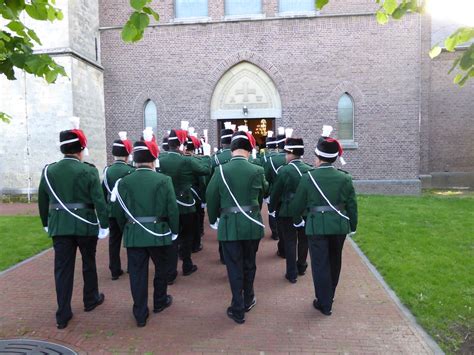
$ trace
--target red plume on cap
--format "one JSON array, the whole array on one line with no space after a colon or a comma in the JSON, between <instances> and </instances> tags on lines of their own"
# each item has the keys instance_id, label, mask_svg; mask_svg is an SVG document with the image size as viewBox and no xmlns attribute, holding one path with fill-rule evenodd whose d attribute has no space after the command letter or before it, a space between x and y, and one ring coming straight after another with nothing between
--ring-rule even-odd
<instances>
[{"instance_id":1,"label":"red plume on cap","mask_svg":"<svg viewBox=\"0 0 474 355\"><path fill-rule=\"evenodd\" d=\"M158 158L159 153L159 149L157 144L155 140L151 140L153 141L145 141L145 143L149 150L152 156L156 159Z\"/></svg>"},{"instance_id":2,"label":"red plume on cap","mask_svg":"<svg viewBox=\"0 0 474 355\"><path fill-rule=\"evenodd\" d=\"M248 138L251 145L252 149L255 148L256 144L256 141L252 134L249 132L245 132Z\"/></svg>"},{"instance_id":3,"label":"red plume on cap","mask_svg":"<svg viewBox=\"0 0 474 355\"><path fill-rule=\"evenodd\" d=\"M185 143L187 139L187 131L182 129L178 129L180 130L175 130L177 136L180 143L181 144L185 144Z\"/></svg>"},{"instance_id":4,"label":"red plume on cap","mask_svg":"<svg viewBox=\"0 0 474 355\"><path fill-rule=\"evenodd\" d=\"M79 129L72 129L70 131L77 135L80 144L82 148L86 148L87 146L87 139L83 131Z\"/></svg>"},{"instance_id":5,"label":"red plume on cap","mask_svg":"<svg viewBox=\"0 0 474 355\"><path fill-rule=\"evenodd\" d=\"M338 146L339 157L340 155L341 157L343 153L343 149L339 141L333 138L328 138L330 137L326 138L326 141L331 143L336 142Z\"/></svg>"},{"instance_id":6,"label":"red plume on cap","mask_svg":"<svg viewBox=\"0 0 474 355\"><path fill-rule=\"evenodd\" d=\"M192 141L195 148L196 149L200 148L201 144L200 140L196 137L194 136L190 136L190 138Z\"/></svg>"}]
</instances>

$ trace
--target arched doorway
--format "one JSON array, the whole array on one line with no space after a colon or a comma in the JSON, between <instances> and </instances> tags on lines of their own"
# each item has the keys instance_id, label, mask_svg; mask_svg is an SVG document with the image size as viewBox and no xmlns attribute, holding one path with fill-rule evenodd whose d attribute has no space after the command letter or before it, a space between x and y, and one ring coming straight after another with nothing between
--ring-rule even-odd
<instances>
[{"instance_id":1,"label":"arched doorway","mask_svg":"<svg viewBox=\"0 0 474 355\"><path fill-rule=\"evenodd\" d=\"M253 133L260 147L264 143L268 130L275 130L275 119L280 119L282 113L280 96L274 83L270 77L260 68L248 62L241 62L228 70L221 78L215 88L211 102L211 119L216 120L216 125L218 132L218 137L225 121L230 121L237 126L246 124Z\"/></svg>"}]
</instances>

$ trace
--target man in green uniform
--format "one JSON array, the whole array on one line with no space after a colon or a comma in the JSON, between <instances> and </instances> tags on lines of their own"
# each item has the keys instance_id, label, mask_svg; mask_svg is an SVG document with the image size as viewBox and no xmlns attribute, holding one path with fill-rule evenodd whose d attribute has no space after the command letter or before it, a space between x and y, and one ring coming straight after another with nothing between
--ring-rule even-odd
<instances>
[{"instance_id":1,"label":"man in green uniform","mask_svg":"<svg viewBox=\"0 0 474 355\"><path fill-rule=\"evenodd\" d=\"M76 129L60 132L60 148L65 157L58 162L46 166L43 171L38 191L38 199L39 211L43 226L53 240L53 245L55 253L54 268L56 291L58 307L56 314L57 329L65 329L73 315L71 307L71 301L73 289L74 273L77 247L79 248L82 258L84 286L83 291L84 311L89 312L104 302L104 294L99 293L96 263L96 249L98 236L105 238L108 233L108 216L106 203L102 191L98 171L93 165L81 162L87 145L87 140L82 130Z\"/></svg>"},{"instance_id":2,"label":"man in green uniform","mask_svg":"<svg viewBox=\"0 0 474 355\"><path fill-rule=\"evenodd\" d=\"M294 218L294 223L300 223L306 209L308 214L306 220L305 230L308 237L316 299L313 301L313 306L325 315L331 315L333 300L340 275L342 251L346 235L355 233L357 226L357 203L351 176L347 173L334 168L332 164L342 153L342 149L338 141L325 135L319 140L315 150L316 156L316 169L309 172L302 177L289 208Z\"/></svg>"},{"instance_id":3,"label":"man in green uniform","mask_svg":"<svg viewBox=\"0 0 474 355\"><path fill-rule=\"evenodd\" d=\"M114 141L112 147L112 154L114 157L114 163L104 169L102 186L106 200L110 202L110 195L117 180L129 174L134 171L133 166L127 164L128 157L132 152L132 143L127 138L126 132L119 132L120 139ZM122 240L122 232L116 220L111 214L111 207L109 204L109 226L110 230L109 245L109 267L112 276L112 280L117 280L124 272L121 266L120 252Z\"/></svg>"},{"instance_id":4,"label":"man in green uniform","mask_svg":"<svg viewBox=\"0 0 474 355\"><path fill-rule=\"evenodd\" d=\"M176 239L179 228L179 212L171 179L163 174L155 172L155 161L158 156L158 148L153 136L149 137L144 133L145 141L135 142L133 150L134 160L137 166L136 171L118 181L112 194L112 200L116 201L114 208L114 214L123 229L124 242L127 252L131 291L133 299L133 311L138 327L144 327L149 316L148 301L148 279L149 259L151 258L155 266L153 302L153 313L159 313L172 304L172 297L167 294L167 272L169 263L173 253L172 240Z\"/></svg>"},{"instance_id":5,"label":"man in green uniform","mask_svg":"<svg viewBox=\"0 0 474 355\"><path fill-rule=\"evenodd\" d=\"M224 164L230 161L232 157L230 146L232 136L234 132L231 128L226 128L221 130L220 145L221 143L221 150L214 154L211 158L211 176L213 176L216 168L220 165ZM220 263L225 264L224 256L223 254L221 242L219 242L219 249ZM228 124L227 127L231 127Z\"/></svg>"},{"instance_id":6,"label":"man in green uniform","mask_svg":"<svg viewBox=\"0 0 474 355\"><path fill-rule=\"evenodd\" d=\"M286 272L285 276L288 281L295 284L297 280L297 275L304 275L307 267L308 241L304 231L304 227L295 227L289 205L293 198L301 178L306 173L313 168L309 165L305 164L301 159L304 154L304 146L303 139L299 138L287 138L285 148L287 165L282 166L279 170L274 184L272 189L269 208L270 215L275 216L275 212L279 231L279 237L284 240L285 253L286 259Z\"/></svg>"},{"instance_id":7,"label":"man in green uniform","mask_svg":"<svg viewBox=\"0 0 474 355\"><path fill-rule=\"evenodd\" d=\"M184 156L179 149L181 144L185 144L187 136L187 132L183 130L171 130L170 134L168 138L169 150L168 154L160 157L160 169L162 173L171 177L174 187L180 215L179 222L180 227L179 234L179 254L183 261L182 267L183 275L186 276L190 275L197 270L197 266L192 262L191 255L194 232L198 227L196 216L196 201L191 190L192 185L195 176L204 176L210 173L209 168L203 164L189 156ZM175 261L172 262L168 280L171 284L176 276L177 264L178 260L176 255Z\"/></svg>"},{"instance_id":8,"label":"man in green uniform","mask_svg":"<svg viewBox=\"0 0 474 355\"><path fill-rule=\"evenodd\" d=\"M278 134L275 141L275 151L271 151L267 158L267 162L264 166L265 172L265 176L270 186L270 192L271 194L276 177L278 173L278 169L282 166L286 164L286 155L284 151L284 147L286 139L285 131L285 127L278 127ZM279 237L279 233L277 224L275 219L270 214L269 218L270 222L270 227L272 231L272 239L278 240L277 249L277 255L285 259L284 239Z\"/></svg>"},{"instance_id":9,"label":"man in green uniform","mask_svg":"<svg viewBox=\"0 0 474 355\"><path fill-rule=\"evenodd\" d=\"M260 211L263 196L267 194L268 185L264 177L264 171L259 165L251 164L248 160L252 148L249 132L238 131L233 135L231 144L232 156L231 161L218 167L209 184L206 192L208 215L211 225L218 229L218 240L222 243L222 247L232 293L232 304L227 310L227 315L239 324L244 323L245 319L244 313L249 311L256 303L253 286L256 270L256 254L260 240L264 234L264 228Z\"/></svg>"}]
</instances>

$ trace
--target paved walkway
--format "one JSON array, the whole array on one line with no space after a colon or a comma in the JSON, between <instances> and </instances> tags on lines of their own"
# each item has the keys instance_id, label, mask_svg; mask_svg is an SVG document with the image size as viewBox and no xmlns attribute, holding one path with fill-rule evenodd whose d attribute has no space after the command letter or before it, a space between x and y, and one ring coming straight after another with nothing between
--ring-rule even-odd
<instances>
[{"instance_id":1,"label":"paved walkway","mask_svg":"<svg viewBox=\"0 0 474 355\"><path fill-rule=\"evenodd\" d=\"M313 289L310 271L293 285L284 280L285 262L276 256L276 243L267 236L262 240L257 259L256 291L257 305L247 316L246 324L238 325L228 318L225 312L231 297L224 265L219 264L215 232L207 229L203 251L195 255L194 260L199 267L198 272L189 277L179 276L176 283L168 289L174 300L172 307L157 315L152 313L145 328L137 328L131 310L132 303L127 275L116 281L111 281L107 265L107 241L99 241L98 254L99 284L106 297L105 303L89 314L84 312L82 302L82 277L77 259L73 302L74 317L65 330L56 330L54 313L56 305L53 276L53 254L51 250L24 264L0 275L0 338L34 338L63 344L81 353L153 353L157 354L186 353L272 353L276 354L301 353L391 353L424 354L433 352L419 332L404 316L349 243L345 245L343 270L331 317L325 317L312 308Z\"/></svg>"}]
</instances>

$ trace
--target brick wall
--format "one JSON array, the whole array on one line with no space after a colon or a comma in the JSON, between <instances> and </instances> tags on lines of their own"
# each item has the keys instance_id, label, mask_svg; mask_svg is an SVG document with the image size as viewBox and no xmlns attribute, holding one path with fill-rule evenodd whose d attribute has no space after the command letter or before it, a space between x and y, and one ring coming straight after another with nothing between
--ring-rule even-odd
<instances>
[{"instance_id":1,"label":"brick wall","mask_svg":"<svg viewBox=\"0 0 474 355\"><path fill-rule=\"evenodd\" d=\"M143 105L148 98L157 103L159 135L178 125L180 120L189 120L197 129L210 128L211 144L216 144L216 123L210 120L210 102L214 87L225 71L241 61L248 61L262 68L274 81L282 99L283 115L280 124L295 127L295 135L301 135L309 146L314 146L323 124L331 124L337 128L337 101L346 90L353 96L355 103L355 138L359 148L346 151L347 169L358 179L416 179L419 171L419 136L418 132L420 69L420 48L418 16L413 15L400 22L394 22L382 27L370 16L313 17L294 19L281 19L160 26L147 29L144 40L135 45L125 44L120 40L120 29L106 30L101 32L102 62L105 68L105 105L108 147L119 130L128 130L132 138L137 138L143 128ZM129 10L126 5L120 8L111 8L101 1L101 25L118 24ZM167 22L166 14L172 14L172 2L162 3L162 21ZM356 1L354 7L369 3ZM263 8L272 8L266 1ZM309 160L313 160L312 154L306 154ZM219 16L212 12L211 17Z\"/></svg>"}]
</instances>

